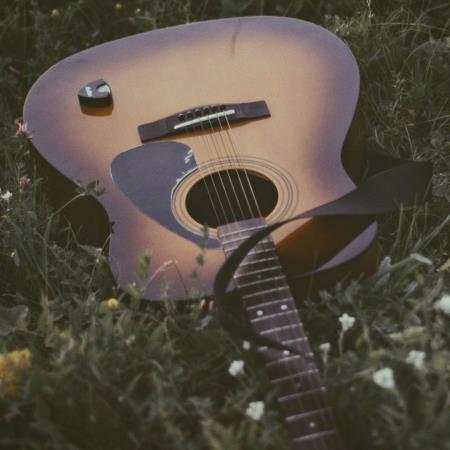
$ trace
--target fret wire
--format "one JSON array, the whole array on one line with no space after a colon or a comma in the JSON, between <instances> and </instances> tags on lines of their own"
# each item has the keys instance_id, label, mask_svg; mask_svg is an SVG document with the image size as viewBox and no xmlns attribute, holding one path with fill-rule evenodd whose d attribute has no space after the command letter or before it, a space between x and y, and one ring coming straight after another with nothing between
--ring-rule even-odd
<instances>
[{"instance_id":1,"label":"fret wire","mask_svg":"<svg viewBox=\"0 0 450 450\"><path fill-rule=\"evenodd\" d=\"M294 301L292 297L286 297L284 298L275 300L255 305L251 305L245 308L248 310L251 309L260 308L264 306L265 305L271 305L285 302L285 303L290 301L290 302L294 303Z\"/></svg>"},{"instance_id":2,"label":"fret wire","mask_svg":"<svg viewBox=\"0 0 450 450\"><path fill-rule=\"evenodd\" d=\"M246 237L230 240L226 243L221 242L222 246L222 248L226 251L232 251L238 248L241 244L231 246L227 244L231 242L235 242L238 240L244 240L249 237L248 236L244 236ZM275 247L274 243L271 239L267 238L265 238L260 241L254 246L257 247L263 245L268 245L275 249Z\"/></svg>"},{"instance_id":3,"label":"fret wire","mask_svg":"<svg viewBox=\"0 0 450 450\"><path fill-rule=\"evenodd\" d=\"M309 395L321 392L323 392L325 388L326 387L322 386L321 387L305 391L298 392L294 394L289 394L292 395L296 395L304 397ZM278 400L283 401L282 399L287 397L289 396L281 396L283 397L279 397ZM288 419L287 417L286 420Z\"/></svg>"},{"instance_id":4,"label":"fret wire","mask_svg":"<svg viewBox=\"0 0 450 450\"><path fill-rule=\"evenodd\" d=\"M277 383L281 383L287 380L294 378L298 376L303 376L309 373L319 372L320 371L316 368L317 369L311 369L304 372L298 372L291 375L288 375L283 377L271 379L271 382L275 384Z\"/></svg>"},{"instance_id":5,"label":"fret wire","mask_svg":"<svg viewBox=\"0 0 450 450\"><path fill-rule=\"evenodd\" d=\"M229 243L231 243L239 241L243 241L249 237L248 235L244 235L246 236L241 236L231 239L225 240L221 240L221 242L222 246L226 247ZM264 238L258 242L258 244L262 243L266 243L269 244L274 242L269 239L270 238Z\"/></svg>"},{"instance_id":6,"label":"fret wire","mask_svg":"<svg viewBox=\"0 0 450 450\"><path fill-rule=\"evenodd\" d=\"M239 274L235 275L235 278L241 278L246 276L250 276L264 272L278 270L282 270L281 266L272 266L274 267L269 267L258 270L242 273L237 273Z\"/></svg>"},{"instance_id":7,"label":"fret wire","mask_svg":"<svg viewBox=\"0 0 450 450\"><path fill-rule=\"evenodd\" d=\"M273 252L275 253L275 249L271 247L267 249L252 250L247 253L247 255L253 255L262 253ZM225 250L225 253L231 253L239 247L240 246L238 246L228 249Z\"/></svg>"},{"instance_id":8,"label":"fret wire","mask_svg":"<svg viewBox=\"0 0 450 450\"><path fill-rule=\"evenodd\" d=\"M278 257L276 256L272 257L257 260L251 261L245 261L245 260L238 266L240 267L244 267L249 265L261 263L274 260L278 260Z\"/></svg>"},{"instance_id":9,"label":"fret wire","mask_svg":"<svg viewBox=\"0 0 450 450\"><path fill-rule=\"evenodd\" d=\"M315 368L304 364L304 358L297 358L284 363L284 366L280 365L273 365L269 367L265 366L270 379L281 380L276 382L279 389L278 394L281 396L301 391L301 392L314 389L322 389L322 392L317 390L314 400L325 400L321 397L326 394L326 388L321 381L320 374L318 370L314 372ZM327 404L320 402L319 403L315 402L313 409L317 409L321 407L327 406ZM298 374L298 377L290 376L291 372L293 374Z\"/></svg>"},{"instance_id":10,"label":"fret wire","mask_svg":"<svg viewBox=\"0 0 450 450\"><path fill-rule=\"evenodd\" d=\"M297 311L295 310L289 310L291 311L286 311L278 313L260 317L257 317L253 319L250 319L250 322L253 323L260 322L267 319L271 319L275 317L281 317L285 315L292 314L297 314Z\"/></svg>"},{"instance_id":11,"label":"fret wire","mask_svg":"<svg viewBox=\"0 0 450 450\"><path fill-rule=\"evenodd\" d=\"M319 368L315 367L313 368L310 367L306 368L299 368L295 373L291 375L291 374L275 377L271 379L274 384L281 384L281 385L287 381L288 382L296 378L301 378L308 377L312 375L317 377L319 380L320 376ZM293 384L297 384L301 381L299 380ZM318 384L316 385L322 387L322 384ZM313 379L309 379L305 381L312 380ZM302 385L304 381L306 380L303 380Z\"/></svg>"},{"instance_id":12,"label":"fret wire","mask_svg":"<svg viewBox=\"0 0 450 450\"><path fill-rule=\"evenodd\" d=\"M276 332L278 331L291 329L297 327L302 330L303 330L303 324L299 323L295 323L295 324L286 325L279 327L278 327L260 332L261 335L266 335L271 333L272 332Z\"/></svg>"},{"instance_id":13,"label":"fret wire","mask_svg":"<svg viewBox=\"0 0 450 450\"><path fill-rule=\"evenodd\" d=\"M288 344L292 342L299 341L307 340L307 337L305 336L301 337L300 337L288 340L283 340L282 343L284 344ZM269 347L265 346L260 346L262 347L258 347L257 351L262 352L266 352L264 351L271 350Z\"/></svg>"},{"instance_id":14,"label":"fret wire","mask_svg":"<svg viewBox=\"0 0 450 450\"><path fill-rule=\"evenodd\" d=\"M260 229L264 228L268 225L265 224L263 225L250 227L250 228L236 230L236 231L224 233L220 233L220 239L239 233L246 232L251 232Z\"/></svg>"},{"instance_id":15,"label":"fret wire","mask_svg":"<svg viewBox=\"0 0 450 450\"><path fill-rule=\"evenodd\" d=\"M241 283L239 284L239 288L245 288L251 286L257 285L261 283L272 282L275 280L286 280L286 278L284 275L280 275L280 276L273 277L259 280L248 283Z\"/></svg>"},{"instance_id":16,"label":"fret wire","mask_svg":"<svg viewBox=\"0 0 450 450\"><path fill-rule=\"evenodd\" d=\"M330 430L329 430L312 434L295 438L294 439L295 442L304 442L308 440L314 439L318 437L322 437L333 434L337 434L337 431L334 429Z\"/></svg>"},{"instance_id":17,"label":"fret wire","mask_svg":"<svg viewBox=\"0 0 450 450\"><path fill-rule=\"evenodd\" d=\"M285 358L278 359L266 364L266 367L268 367L276 365L280 363L283 363L287 361L291 361L295 359L305 359L305 357L309 358L313 356L313 353L311 352L306 352L305 354L299 355L286 356Z\"/></svg>"},{"instance_id":18,"label":"fret wire","mask_svg":"<svg viewBox=\"0 0 450 450\"><path fill-rule=\"evenodd\" d=\"M269 246L269 248L274 250L275 252L275 247L273 241L267 240L262 240L256 245L252 248L257 248L263 245L265 245ZM231 252L237 249L241 244L237 245L228 246L230 245L225 245L221 248L223 248L225 252Z\"/></svg>"},{"instance_id":19,"label":"fret wire","mask_svg":"<svg viewBox=\"0 0 450 450\"><path fill-rule=\"evenodd\" d=\"M251 297L263 295L263 296L268 293L284 290L288 290L289 288L288 286L284 286L282 287L278 287L258 292L251 294L241 295L245 298L249 298Z\"/></svg>"},{"instance_id":20,"label":"fret wire","mask_svg":"<svg viewBox=\"0 0 450 450\"><path fill-rule=\"evenodd\" d=\"M285 420L289 422L295 421L296 420L305 418L313 416L317 414L317 413L321 413L323 412L332 409L329 407L325 407L327 408L323 408L316 410L298 414L291 416L286 417Z\"/></svg>"}]
</instances>

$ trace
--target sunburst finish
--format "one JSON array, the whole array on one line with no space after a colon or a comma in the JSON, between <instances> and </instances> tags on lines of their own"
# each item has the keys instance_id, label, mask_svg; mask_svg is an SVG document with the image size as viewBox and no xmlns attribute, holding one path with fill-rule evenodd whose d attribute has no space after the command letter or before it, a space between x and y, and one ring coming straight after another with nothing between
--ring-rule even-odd
<instances>
[{"instance_id":1,"label":"sunburst finish","mask_svg":"<svg viewBox=\"0 0 450 450\"><path fill-rule=\"evenodd\" d=\"M280 220L337 198L354 188L354 184L342 165L342 148L356 110L359 91L359 77L356 62L345 44L323 28L299 20L271 17L247 17L190 24L141 34L104 44L69 57L48 70L34 85L26 100L24 118L33 134L32 142L42 156L66 178L87 182L96 179L107 192L98 199L114 225L109 248L111 267L122 288L135 280L138 256L146 251L152 254L152 271L162 268L147 286L145 295L150 299L160 299L166 294L173 300L184 299L200 287L209 293L215 274L224 260L223 251L218 247L206 249L205 264L199 267L195 261L200 249L196 243L176 233L139 211L119 190L111 177L111 163L121 152L141 146L137 126L198 105L217 103L235 103L266 100L272 117L230 126L241 163L264 175L277 186L278 202L266 221ZM348 225L348 220L334 218L311 220L288 224L273 234L285 272L292 275L328 263L330 269L363 257L365 263L359 269L369 271L374 261L372 250L376 229L375 224L364 231ZM193 232L200 232L202 225L189 216L185 202L189 189L202 174L202 167L225 162L204 141L211 138L206 130L163 139L184 144L192 149L199 168L176 189L176 196L166 192L148 192L156 201L169 201L177 221ZM77 97L79 88L97 78L104 78L112 88L114 106L99 111L80 107ZM191 277L195 269L199 277ZM360 170L357 163L352 172Z\"/></svg>"}]
</instances>

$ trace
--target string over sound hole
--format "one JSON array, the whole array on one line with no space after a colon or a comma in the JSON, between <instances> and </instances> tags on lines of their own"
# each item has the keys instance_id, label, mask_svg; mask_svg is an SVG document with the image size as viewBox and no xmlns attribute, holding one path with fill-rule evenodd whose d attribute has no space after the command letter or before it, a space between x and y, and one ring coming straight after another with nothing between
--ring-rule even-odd
<instances>
[{"instance_id":1,"label":"string over sound hole","mask_svg":"<svg viewBox=\"0 0 450 450\"><path fill-rule=\"evenodd\" d=\"M186 201L186 209L193 219L198 222L212 228L228 223L244 220L256 217L266 217L272 212L278 202L278 193L274 184L266 177L256 172L239 169L218 171L206 176L195 183L187 194Z\"/></svg>"}]
</instances>

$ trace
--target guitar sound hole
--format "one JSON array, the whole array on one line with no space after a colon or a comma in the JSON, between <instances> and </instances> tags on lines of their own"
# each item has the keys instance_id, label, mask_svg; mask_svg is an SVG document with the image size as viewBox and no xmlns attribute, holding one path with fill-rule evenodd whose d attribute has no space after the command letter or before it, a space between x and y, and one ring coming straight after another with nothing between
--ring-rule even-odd
<instances>
[{"instance_id":1,"label":"guitar sound hole","mask_svg":"<svg viewBox=\"0 0 450 450\"><path fill-rule=\"evenodd\" d=\"M220 225L261 216L265 217L271 213L277 204L278 194L276 187L269 179L258 173L237 169L219 171L205 177L195 183L187 194L186 203L187 210L193 219L202 224L208 225L208 227L215 228Z\"/></svg>"}]
</instances>

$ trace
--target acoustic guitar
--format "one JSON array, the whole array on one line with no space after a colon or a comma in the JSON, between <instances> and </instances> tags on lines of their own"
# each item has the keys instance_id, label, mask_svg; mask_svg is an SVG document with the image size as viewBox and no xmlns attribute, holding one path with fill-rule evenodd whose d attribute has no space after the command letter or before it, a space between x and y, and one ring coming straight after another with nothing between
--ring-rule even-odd
<instances>
[{"instance_id":1,"label":"acoustic guitar","mask_svg":"<svg viewBox=\"0 0 450 450\"><path fill-rule=\"evenodd\" d=\"M113 225L109 245L110 267L122 288L135 281L139 254L150 252L153 275L145 287L145 296L150 300L180 300L200 294L211 295L215 275L227 257L249 236L268 225L330 202L352 191L362 170L362 157L355 152L357 135L350 130L358 103L359 73L355 60L346 44L322 27L300 20L276 17L244 17L188 24L136 35L88 49L60 61L37 80L26 99L23 116L39 154L64 177L75 182L97 181L106 192L97 199ZM349 273L369 273L375 265L375 222L362 229L344 217L334 216L292 221L258 242L245 256L234 276L234 286L242 299L253 332L296 350L292 352L262 345L258 347L271 381L277 388L279 404L295 448L317 450L343 449L311 349L294 300L294 295L312 288L311 281L288 281L298 273L315 272L316 287Z\"/></svg>"}]
</instances>

